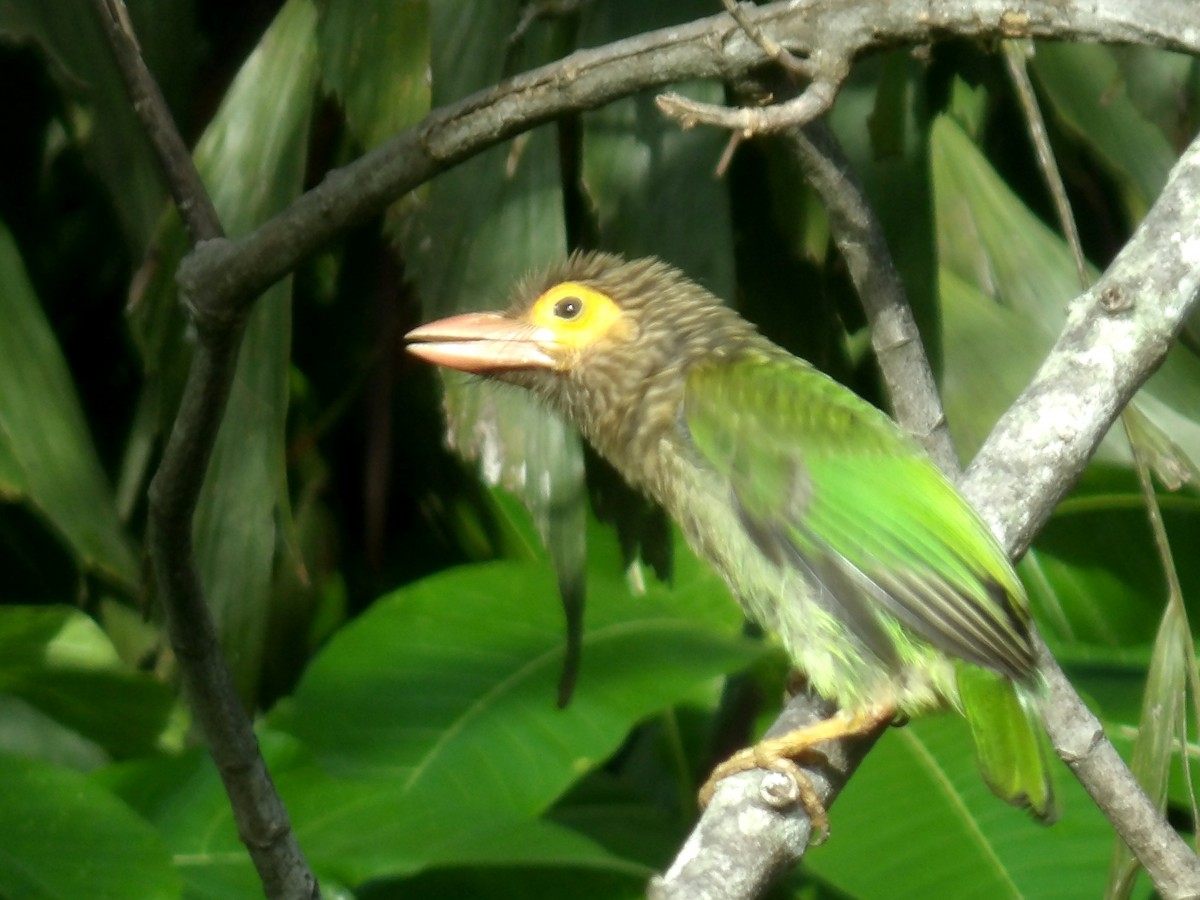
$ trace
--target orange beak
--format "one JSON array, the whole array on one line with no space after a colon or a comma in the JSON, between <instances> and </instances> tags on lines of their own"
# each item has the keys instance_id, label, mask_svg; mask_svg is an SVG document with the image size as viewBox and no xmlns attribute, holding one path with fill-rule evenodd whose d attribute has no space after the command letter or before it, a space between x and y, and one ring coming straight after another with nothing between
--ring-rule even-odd
<instances>
[{"instance_id":1,"label":"orange beak","mask_svg":"<svg viewBox=\"0 0 1200 900\"><path fill-rule=\"evenodd\" d=\"M555 344L554 335L549 330L518 321L498 313L468 313L435 321L412 330L405 337L410 343L408 351L418 357L434 364L471 373L484 373L495 370L529 368L554 369L557 365L555 357L549 352Z\"/></svg>"}]
</instances>

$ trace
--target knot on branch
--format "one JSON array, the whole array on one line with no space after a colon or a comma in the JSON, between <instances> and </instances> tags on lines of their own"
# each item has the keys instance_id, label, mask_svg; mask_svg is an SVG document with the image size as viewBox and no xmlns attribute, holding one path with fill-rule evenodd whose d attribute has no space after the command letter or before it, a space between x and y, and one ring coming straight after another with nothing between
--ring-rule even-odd
<instances>
[{"instance_id":1,"label":"knot on branch","mask_svg":"<svg viewBox=\"0 0 1200 900\"><path fill-rule=\"evenodd\" d=\"M235 248L232 242L223 237L199 242L180 264L176 278L181 302L193 323L201 333L218 333L237 328L243 323L247 314L247 304L239 302L239 296L233 285L222 277L226 262L234 255Z\"/></svg>"}]
</instances>

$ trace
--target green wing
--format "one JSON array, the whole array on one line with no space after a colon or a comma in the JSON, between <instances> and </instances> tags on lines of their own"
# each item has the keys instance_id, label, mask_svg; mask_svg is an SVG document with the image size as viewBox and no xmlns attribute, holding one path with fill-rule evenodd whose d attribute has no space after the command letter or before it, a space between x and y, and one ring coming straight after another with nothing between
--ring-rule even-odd
<instances>
[{"instance_id":1,"label":"green wing","mask_svg":"<svg viewBox=\"0 0 1200 900\"><path fill-rule=\"evenodd\" d=\"M942 651L1017 679L1027 677L1033 668L1025 595L1009 563L985 524L910 438L885 415L799 359L754 357L696 368L688 376L683 422L701 459L729 482L733 501L756 544L773 560L800 568L821 586L827 603L880 659L891 663L886 614Z\"/></svg>"}]
</instances>

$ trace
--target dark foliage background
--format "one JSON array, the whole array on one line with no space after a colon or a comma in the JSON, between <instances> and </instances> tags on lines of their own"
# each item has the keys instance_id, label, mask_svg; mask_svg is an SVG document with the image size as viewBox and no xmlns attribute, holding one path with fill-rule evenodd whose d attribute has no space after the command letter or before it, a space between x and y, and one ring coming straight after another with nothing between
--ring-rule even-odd
<instances>
[{"instance_id":1,"label":"dark foliage background","mask_svg":"<svg viewBox=\"0 0 1200 900\"><path fill-rule=\"evenodd\" d=\"M464 380L441 381L402 352L406 329L451 310L502 305L517 276L578 246L665 257L729 300L773 337L881 405L885 404L858 304L821 208L779 143L743 143L724 175L713 174L726 137L708 129L678 130L645 94L542 127L468 161L349 233L257 301L196 522L197 559L229 661L305 850L329 896L410 897L634 897L670 860L695 817L695 789L717 757L748 739L777 710L787 665L770 641L748 637L725 588L675 540L669 580L661 582L584 503L584 474L601 511L642 523L647 560L662 557L662 527L621 493L569 431L513 393ZM0 803L0 896L244 897L260 892L214 771L181 701L144 554L146 495L195 342L173 287L185 241L88 2L0 0L0 81L12 86L0 156ZM540 18L516 0L289 0L285 3L129 0L138 35L231 235L243 235L324 176L442 104L576 49L715 13L713 2L600 0ZM958 449L967 460L1043 357L1079 288L1000 53L979 43L952 42L861 59L828 118L872 196L935 363ZM1200 458L1200 362L1192 328L1135 402L1130 433L1154 462L1184 606L1168 607L1168 583L1123 435L1113 434L1020 566L1048 642L1143 777L1163 792L1178 828L1194 832L1193 798L1170 739L1188 736L1187 617L1198 596L1196 461ZM1046 831L994 800L976 774L963 722L943 714L886 735L832 811L834 837L777 889L778 896L1021 895L1067 897L1132 890L1107 823L1062 770L1063 821ZM1029 63L1091 263L1101 269L1129 237L1197 126L1196 61L1146 49L1040 44ZM587 591L582 672L569 708L554 705L565 645L560 587L575 595ZM680 90L719 103L724 86L697 82Z\"/></svg>"}]
</instances>

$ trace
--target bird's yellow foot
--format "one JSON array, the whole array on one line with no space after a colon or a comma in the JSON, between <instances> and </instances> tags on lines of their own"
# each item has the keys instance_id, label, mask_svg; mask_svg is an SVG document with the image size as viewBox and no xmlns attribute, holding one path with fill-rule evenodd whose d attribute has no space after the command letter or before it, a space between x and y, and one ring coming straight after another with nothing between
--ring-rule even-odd
<instances>
[{"instance_id":1,"label":"bird's yellow foot","mask_svg":"<svg viewBox=\"0 0 1200 900\"><path fill-rule=\"evenodd\" d=\"M790 777L796 786L796 797L808 814L814 831L819 837L814 843L822 842L828 834L828 818L826 810L810 779L799 767L797 760L807 754L816 745L845 737L868 734L891 722L898 712L892 704L883 704L852 712L840 711L831 717L773 738L768 738L737 752L716 767L701 790L699 798L702 806L707 806L719 781L734 774L758 768L779 772Z\"/></svg>"}]
</instances>

